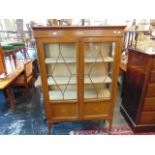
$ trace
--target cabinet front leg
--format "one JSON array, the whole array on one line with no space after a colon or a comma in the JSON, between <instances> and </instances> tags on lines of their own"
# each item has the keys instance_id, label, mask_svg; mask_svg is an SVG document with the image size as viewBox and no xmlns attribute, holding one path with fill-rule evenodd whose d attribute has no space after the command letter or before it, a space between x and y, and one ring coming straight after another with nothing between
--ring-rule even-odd
<instances>
[{"instance_id":1,"label":"cabinet front leg","mask_svg":"<svg viewBox=\"0 0 155 155\"><path fill-rule=\"evenodd\" d=\"M109 121L108 119L109 125L108 133L111 135L112 129L112 119L110 119Z\"/></svg>"},{"instance_id":2,"label":"cabinet front leg","mask_svg":"<svg viewBox=\"0 0 155 155\"><path fill-rule=\"evenodd\" d=\"M53 124L52 123L48 123L48 135L51 135L52 131L50 130L52 130L52 126Z\"/></svg>"},{"instance_id":3,"label":"cabinet front leg","mask_svg":"<svg viewBox=\"0 0 155 155\"><path fill-rule=\"evenodd\" d=\"M13 55L13 59L15 67L17 67L17 61L16 54L16 50L15 53Z\"/></svg>"}]
</instances>

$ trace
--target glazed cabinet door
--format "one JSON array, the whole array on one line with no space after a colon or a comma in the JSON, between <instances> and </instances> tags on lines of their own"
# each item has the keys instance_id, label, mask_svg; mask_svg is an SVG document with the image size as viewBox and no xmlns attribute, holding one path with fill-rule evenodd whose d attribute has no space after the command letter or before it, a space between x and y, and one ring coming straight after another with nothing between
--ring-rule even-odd
<instances>
[{"instance_id":1,"label":"glazed cabinet door","mask_svg":"<svg viewBox=\"0 0 155 155\"><path fill-rule=\"evenodd\" d=\"M82 89L83 87L82 96L83 101L82 104L82 117L87 119L88 118L93 118L101 116L101 117L105 117L109 115L111 110L114 93L116 88L114 88L116 84L115 67L116 63L115 58L116 60L116 51L118 51L117 42L116 38L104 37L106 38L87 38L83 39L82 43L83 53L83 72L82 70L83 76L83 80Z\"/></svg>"},{"instance_id":2,"label":"glazed cabinet door","mask_svg":"<svg viewBox=\"0 0 155 155\"><path fill-rule=\"evenodd\" d=\"M75 117L78 117L78 107L79 93L78 87L79 83L78 78L77 79L79 73L78 69L78 39L72 38L51 38L47 39L39 39L37 42L39 46L39 58L40 62L41 76L43 84L43 89L46 105L47 110L50 118L59 119L63 119Z\"/></svg>"}]
</instances>

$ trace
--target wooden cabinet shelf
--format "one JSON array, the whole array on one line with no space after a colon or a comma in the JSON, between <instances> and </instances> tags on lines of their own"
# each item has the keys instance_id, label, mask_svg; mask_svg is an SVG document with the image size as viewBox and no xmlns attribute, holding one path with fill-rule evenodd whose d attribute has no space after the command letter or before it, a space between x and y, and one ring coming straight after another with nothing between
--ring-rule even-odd
<instances>
[{"instance_id":1,"label":"wooden cabinet shelf","mask_svg":"<svg viewBox=\"0 0 155 155\"><path fill-rule=\"evenodd\" d=\"M107 83L112 83L112 79L108 76L104 75L106 76L87 76L89 75L85 76L84 81L85 84L89 84L94 83L94 84Z\"/></svg>"},{"instance_id":2,"label":"wooden cabinet shelf","mask_svg":"<svg viewBox=\"0 0 155 155\"><path fill-rule=\"evenodd\" d=\"M48 77L48 85L56 85L58 83L60 85L67 85L67 84L71 85L75 85L77 83L76 80L77 77L76 76L73 76L69 77ZM84 77L84 82L85 84L89 84L94 83L94 84L107 83L112 83L112 79L108 76L93 76L89 77L88 75Z\"/></svg>"},{"instance_id":3,"label":"wooden cabinet shelf","mask_svg":"<svg viewBox=\"0 0 155 155\"><path fill-rule=\"evenodd\" d=\"M66 58L62 59L64 58L59 58L58 61L56 57L54 58L46 58L45 61L46 64L50 64L61 63L65 63L63 62L70 63L76 63L76 59L74 58Z\"/></svg>"},{"instance_id":4,"label":"wooden cabinet shelf","mask_svg":"<svg viewBox=\"0 0 155 155\"><path fill-rule=\"evenodd\" d=\"M50 130L51 125L56 122L63 121L84 120L99 119L107 120L109 123L109 131L112 126L112 120L117 88L117 81L119 69L119 63L123 37L124 33L124 26L117 26L115 27L111 26L105 27L58 27L38 28L34 28L34 35L36 40L39 60L41 75L41 80L44 96L45 107L48 124Z\"/></svg>"},{"instance_id":5,"label":"wooden cabinet shelf","mask_svg":"<svg viewBox=\"0 0 155 155\"><path fill-rule=\"evenodd\" d=\"M113 62L114 60L114 58L112 57L105 57L104 60L104 62Z\"/></svg>"},{"instance_id":6,"label":"wooden cabinet shelf","mask_svg":"<svg viewBox=\"0 0 155 155\"><path fill-rule=\"evenodd\" d=\"M65 63L63 62L68 63L76 63L76 59L75 58L71 58L67 57L67 58L62 59L64 58L59 58L57 61L57 58L46 58L45 61L46 64L50 64L61 63ZM101 62L113 62L114 60L114 58L112 57L104 57L103 59L99 58L101 59L96 59L96 60L92 57L93 58L89 57L88 57L86 58L85 59L85 63Z\"/></svg>"},{"instance_id":7,"label":"wooden cabinet shelf","mask_svg":"<svg viewBox=\"0 0 155 155\"><path fill-rule=\"evenodd\" d=\"M113 62L114 60L114 58L109 56L108 58L108 56L106 57L102 58L104 59L100 58L95 59L92 57L86 57L85 59L85 63L89 63L100 62Z\"/></svg>"},{"instance_id":8,"label":"wooden cabinet shelf","mask_svg":"<svg viewBox=\"0 0 155 155\"><path fill-rule=\"evenodd\" d=\"M49 91L49 99L52 100L60 100L58 101L63 100L77 100L77 94L76 90L68 90L63 94L64 93L56 90L51 90L53 91ZM110 93L109 89L104 89L102 90L96 94L97 93L91 90L86 90L85 93L85 99L95 99L99 98L110 99L111 95L111 91ZM60 102L59 102L57 103L62 103Z\"/></svg>"}]
</instances>

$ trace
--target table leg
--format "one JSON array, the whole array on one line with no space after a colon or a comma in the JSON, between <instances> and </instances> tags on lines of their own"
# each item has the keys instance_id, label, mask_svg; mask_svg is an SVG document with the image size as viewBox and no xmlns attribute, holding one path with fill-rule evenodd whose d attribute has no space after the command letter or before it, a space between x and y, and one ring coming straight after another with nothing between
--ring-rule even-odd
<instances>
[{"instance_id":1,"label":"table leg","mask_svg":"<svg viewBox=\"0 0 155 155\"><path fill-rule=\"evenodd\" d=\"M3 90L3 94L5 98L6 100L7 98L7 93L5 89Z\"/></svg>"},{"instance_id":2,"label":"table leg","mask_svg":"<svg viewBox=\"0 0 155 155\"><path fill-rule=\"evenodd\" d=\"M22 49L25 60L27 59L27 56L29 56L26 48L27 47L23 47Z\"/></svg>"},{"instance_id":3,"label":"table leg","mask_svg":"<svg viewBox=\"0 0 155 155\"><path fill-rule=\"evenodd\" d=\"M17 65L16 58L16 53L17 52L13 53L13 60L16 68Z\"/></svg>"},{"instance_id":4,"label":"table leg","mask_svg":"<svg viewBox=\"0 0 155 155\"><path fill-rule=\"evenodd\" d=\"M9 98L10 105L13 111L15 112L16 110L16 105L15 100L12 89L11 89L9 86L6 90L8 98Z\"/></svg>"}]
</instances>

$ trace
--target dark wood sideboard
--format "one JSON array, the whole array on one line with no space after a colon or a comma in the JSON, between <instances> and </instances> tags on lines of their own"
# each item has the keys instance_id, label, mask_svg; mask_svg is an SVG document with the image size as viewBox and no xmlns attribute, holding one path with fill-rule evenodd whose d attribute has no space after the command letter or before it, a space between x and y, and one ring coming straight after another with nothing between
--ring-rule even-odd
<instances>
[{"instance_id":1,"label":"dark wood sideboard","mask_svg":"<svg viewBox=\"0 0 155 155\"><path fill-rule=\"evenodd\" d=\"M136 49L129 49L129 51L127 69L124 75L123 82L122 98L121 109L120 107L121 112L135 133L136 132L146 132L155 131L155 53L148 51L143 51Z\"/></svg>"}]
</instances>

